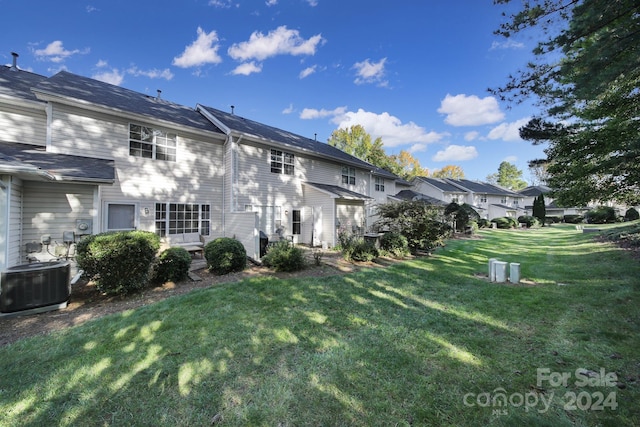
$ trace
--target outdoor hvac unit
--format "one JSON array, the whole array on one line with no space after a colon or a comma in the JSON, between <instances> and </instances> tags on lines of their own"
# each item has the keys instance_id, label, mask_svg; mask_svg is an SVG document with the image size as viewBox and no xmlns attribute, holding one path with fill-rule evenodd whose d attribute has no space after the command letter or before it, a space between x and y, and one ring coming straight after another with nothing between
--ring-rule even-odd
<instances>
[{"instance_id":1,"label":"outdoor hvac unit","mask_svg":"<svg viewBox=\"0 0 640 427\"><path fill-rule=\"evenodd\" d=\"M70 263L66 261L51 261L49 262L39 262L11 267L2 272L0 276L0 313L12 313L26 311L38 312L58 309L66 307L71 292L70 277Z\"/></svg>"}]
</instances>

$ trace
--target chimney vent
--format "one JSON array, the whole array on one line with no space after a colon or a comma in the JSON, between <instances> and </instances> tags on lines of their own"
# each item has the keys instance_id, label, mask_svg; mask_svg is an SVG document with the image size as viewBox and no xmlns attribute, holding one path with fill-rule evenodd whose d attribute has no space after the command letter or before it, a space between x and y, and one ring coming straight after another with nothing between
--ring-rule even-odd
<instances>
[{"instance_id":1,"label":"chimney vent","mask_svg":"<svg viewBox=\"0 0 640 427\"><path fill-rule=\"evenodd\" d=\"M161 97L161 93L163 92L159 89L157 89L157 99L160 99Z\"/></svg>"},{"instance_id":2,"label":"chimney vent","mask_svg":"<svg viewBox=\"0 0 640 427\"><path fill-rule=\"evenodd\" d=\"M229 106L231 107L231 112L232 116L234 114L234 110L235 106L233 105Z\"/></svg>"},{"instance_id":3,"label":"chimney vent","mask_svg":"<svg viewBox=\"0 0 640 427\"><path fill-rule=\"evenodd\" d=\"M17 63L18 53L14 52L11 52L11 54L13 57L13 63L11 68L9 68L13 71L18 71Z\"/></svg>"}]
</instances>

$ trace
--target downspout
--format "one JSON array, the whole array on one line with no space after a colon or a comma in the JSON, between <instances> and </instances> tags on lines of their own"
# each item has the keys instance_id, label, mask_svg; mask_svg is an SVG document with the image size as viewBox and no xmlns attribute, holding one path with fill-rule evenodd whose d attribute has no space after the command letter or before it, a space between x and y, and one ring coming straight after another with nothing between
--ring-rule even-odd
<instances>
[{"instance_id":1,"label":"downspout","mask_svg":"<svg viewBox=\"0 0 640 427\"><path fill-rule=\"evenodd\" d=\"M52 149L52 114L53 116L52 109L52 103L48 102L45 109L46 115L46 142L46 151L51 153Z\"/></svg>"}]
</instances>

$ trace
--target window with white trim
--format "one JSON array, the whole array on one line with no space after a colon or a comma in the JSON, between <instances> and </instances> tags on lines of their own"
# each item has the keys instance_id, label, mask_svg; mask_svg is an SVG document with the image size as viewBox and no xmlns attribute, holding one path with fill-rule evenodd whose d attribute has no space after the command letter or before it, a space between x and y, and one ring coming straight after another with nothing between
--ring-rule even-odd
<instances>
[{"instance_id":1,"label":"window with white trim","mask_svg":"<svg viewBox=\"0 0 640 427\"><path fill-rule=\"evenodd\" d=\"M174 162L176 161L177 145L177 135L173 133L169 133L161 130L131 123L129 125L129 146L131 156Z\"/></svg>"},{"instance_id":2,"label":"window with white trim","mask_svg":"<svg viewBox=\"0 0 640 427\"><path fill-rule=\"evenodd\" d=\"M156 203L155 208L155 221L156 233L161 237L178 234L197 233L206 236L210 235L211 231L211 212L210 205L206 204L190 204L168 203Z\"/></svg>"},{"instance_id":3,"label":"window with white trim","mask_svg":"<svg viewBox=\"0 0 640 427\"><path fill-rule=\"evenodd\" d=\"M480 194L480 202L482 203L486 203L487 201L487 196L486 194L482 194L481 196Z\"/></svg>"},{"instance_id":4,"label":"window with white trim","mask_svg":"<svg viewBox=\"0 0 640 427\"><path fill-rule=\"evenodd\" d=\"M384 178L379 177L375 177L375 191L382 192L386 191L385 190L385 182Z\"/></svg>"},{"instance_id":5,"label":"window with white trim","mask_svg":"<svg viewBox=\"0 0 640 427\"><path fill-rule=\"evenodd\" d=\"M281 151L282 150L271 149L270 155L271 167L271 172L274 173L290 175L294 175L295 169L295 157L293 154Z\"/></svg>"},{"instance_id":6,"label":"window with white trim","mask_svg":"<svg viewBox=\"0 0 640 427\"><path fill-rule=\"evenodd\" d=\"M342 182L343 184L354 185L356 180L355 177L355 168L353 167L346 166L342 166Z\"/></svg>"}]
</instances>

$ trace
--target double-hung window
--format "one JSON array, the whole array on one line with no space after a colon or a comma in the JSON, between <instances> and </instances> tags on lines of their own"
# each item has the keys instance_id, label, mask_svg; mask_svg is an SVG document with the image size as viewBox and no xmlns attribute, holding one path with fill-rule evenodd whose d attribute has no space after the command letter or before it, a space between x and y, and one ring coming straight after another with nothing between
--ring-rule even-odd
<instances>
[{"instance_id":1,"label":"double-hung window","mask_svg":"<svg viewBox=\"0 0 640 427\"><path fill-rule=\"evenodd\" d=\"M156 232L161 238L170 235L194 233L198 233L205 236L210 235L211 227L211 214L210 205L204 204L157 203L155 204L155 220Z\"/></svg>"},{"instance_id":2,"label":"double-hung window","mask_svg":"<svg viewBox=\"0 0 640 427\"><path fill-rule=\"evenodd\" d=\"M282 150L271 149L270 154L271 168L271 172L274 173L290 175L294 175L295 169L295 157L293 154L281 151Z\"/></svg>"},{"instance_id":3,"label":"double-hung window","mask_svg":"<svg viewBox=\"0 0 640 427\"><path fill-rule=\"evenodd\" d=\"M382 192L386 191L385 190L385 182L384 178L379 177L375 177L375 191Z\"/></svg>"},{"instance_id":4,"label":"double-hung window","mask_svg":"<svg viewBox=\"0 0 640 427\"><path fill-rule=\"evenodd\" d=\"M342 182L343 184L354 185L356 180L355 177L355 169L354 167L342 166Z\"/></svg>"},{"instance_id":5,"label":"double-hung window","mask_svg":"<svg viewBox=\"0 0 640 427\"><path fill-rule=\"evenodd\" d=\"M146 126L134 124L129 124L129 150L131 156L174 162L176 161L177 143L177 135Z\"/></svg>"}]
</instances>

